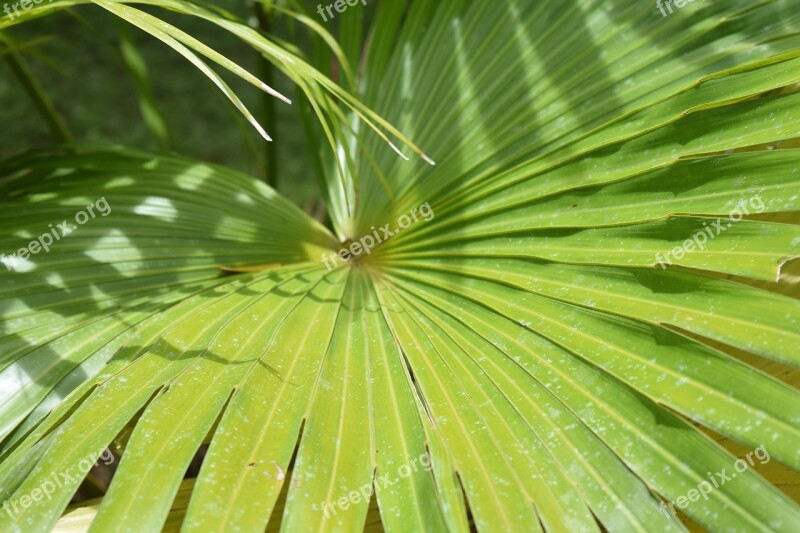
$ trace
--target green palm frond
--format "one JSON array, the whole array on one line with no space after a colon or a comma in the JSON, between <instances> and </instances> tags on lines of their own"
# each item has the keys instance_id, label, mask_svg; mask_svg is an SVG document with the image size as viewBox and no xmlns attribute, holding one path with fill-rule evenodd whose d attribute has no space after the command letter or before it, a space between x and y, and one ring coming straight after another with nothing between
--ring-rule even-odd
<instances>
[{"instance_id":1,"label":"green palm frond","mask_svg":"<svg viewBox=\"0 0 800 533\"><path fill-rule=\"evenodd\" d=\"M129 433L109 492L90 509L92 531L160 531L168 521L177 493L186 510L179 527L186 531L260 531L279 520L282 531L363 531L371 500L377 501L383 528L393 531L495 531L682 531L686 525L666 505L708 485L709 490L680 510L713 531L797 531L800 506L752 468L734 470L736 457L708 435L720 435L800 471L800 396L794 386L761 370L765 360L784 373L800 364L800 301L782 292L800 252L800 149L792 147L800 133L800 17L791 0L695 2L666 18L651 4L619 0L382 2L368 28L356 8L334 55L358 66L355 96L333 83L324 73L247 27L193 4L172 1L144 2L210 20L239 36L269 58L298 85L321 120L310 135L333 149L319 154L333 230L323 227L257 180L202 162L123 149L30 153L0 164L0 250L15 251L102 198L110 208L39 254L4 258L0 275L0 500L15 503L63 471L77 473L53 494L0 518L2 531L45 531L57 523L83 478L78 465ZM120 2L96 2L184 51L236 69L210 49ZM346 246L378 239L382 226L397 230L402 216L409 227L331 270L321 261ZM438 164L401 160L369 126L425 148ZM184 481L186 470L202 445L210 445L197 480ZM331 38L307 20L323 47ZM717 484L719 472L736 475Z\"/></svg>"}]
</instances>

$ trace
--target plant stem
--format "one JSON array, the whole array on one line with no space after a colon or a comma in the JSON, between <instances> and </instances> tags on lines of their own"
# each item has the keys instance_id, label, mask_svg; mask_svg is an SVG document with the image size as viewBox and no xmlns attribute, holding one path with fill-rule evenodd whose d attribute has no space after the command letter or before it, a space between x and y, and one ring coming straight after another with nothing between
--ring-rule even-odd
<instances>
[{"instance_id":1,"label":"plant stem","mask_svg":"<svg viewBox=\"0 0 800 533\"><path fill-rule=\"evenodd\" d=\"M277 190L278 186L278 167L274 141L270 143L266 143L264 147L265 163L264 171L266 178L266 183ZM258 29L264 33L268 33L271 27L271 1L254 2ZM266 93L262 97L263 123L272 127L275 123L276 114L275 99ZM273 65L259 54L258 65L261 80L270 86L274 87L275 74Z\"/></svg>"},{"instance_id":2,"label":"plant stem","mask_svg":"<svg viewBox=\"0 0 800 533\"><path fill-rule=\"evenodd\" d=\"M6 42L10 47L10 53L4 58L11 69L31 99L34 105L51 130L54 139L60 143L72 143L73 139L63 119L57 112L53 103L38 80L31 71L24 59L14 48L14 43Z\"/></svg>"}]
</instances>

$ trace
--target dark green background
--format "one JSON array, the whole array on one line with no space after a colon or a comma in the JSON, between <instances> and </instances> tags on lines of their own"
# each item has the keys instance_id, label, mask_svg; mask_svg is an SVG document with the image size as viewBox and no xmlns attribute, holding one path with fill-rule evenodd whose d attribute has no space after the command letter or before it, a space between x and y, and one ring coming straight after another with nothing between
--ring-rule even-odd
<instances>
[{"instance_id":1,"label":"dark green background","mask_svg":"<svg viewBox=\"0 0 800 533\"><path fill-rule=\"evenodd\" d=\"M86 5L12 27L7 33L21 44L46 38L50 40L24 49L23 57L42 84L78 142L103 142L154 150L159 147L141 117L138 95L133 78L119 58L119 31L126 31L145 60L157 106L169 129L173 151L207 161L222 164L264 179L267 173L263 158L267 144L210 81L180 55L154 38L98 7ZM275 123L266 123L263 93L218 67L220 73L259 119L274 139L279 190L306 210L313 211L318 198L316 184L309 162L297 108L275 100ZM0 159L25 150L51 145L54 141L50 130L5 62L0 60L0 109L4 110L0 133ZM170 21L260 77L259 59L253 49L229 34L205 22L155 9L154 14ZM219 0L213 4L251 21L255 7L245 0ZM295 43L299 36L284 18L273 22L274 33ZM294 86L278 72L274 81L276 88L294 100Z\"/></svg>"}]
</instances>

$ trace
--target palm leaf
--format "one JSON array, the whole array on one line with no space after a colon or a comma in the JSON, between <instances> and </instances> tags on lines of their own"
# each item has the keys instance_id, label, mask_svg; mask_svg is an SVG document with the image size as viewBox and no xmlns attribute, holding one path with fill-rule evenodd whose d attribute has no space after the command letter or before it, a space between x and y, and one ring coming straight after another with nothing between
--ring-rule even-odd
<instances>
[{"instance_id":1,"label":"palm leaf","mask_svg":"<svg viewBox=\"0 0 800 533\"><path fill-rule=\"evenodd\" d=\"M800 305L784 286L800 245L797 221L800 151L790 146L800 133L800 79L799 19L790 1L693 3L666 18L651 6L598 0L484 2L382 2L367 33L358 101L305 62L290 74L323 121L316 139L335 148L320 161L336 237L259 182L228 170L175 157L117 150L30 154L1 163L2 249L13 250L102 196L113 213L92 220L42 255L3 261L16 271L1 272L0 495L15 503L59 472L77 472L59 491L1 519L3 530L48 530L56 524L83 478L77 467L127 432L119 468L91 523L93 530L160 530L184 505L183 530L266 529L272 515L284 530L361 530L375 501L386 530L483 530L682 531L685 525L662 502L678 501L723 471L737 475L681 509L709 530L794 531L800 524L800 507L753 468L734 470L735 457L708 434L764 450L788 468L800 470L800 398L795 387L758 369L769 359L776 373L796 367ZM318 259L425 204L434 212L344 267L327 270ZM437 157L437 167L398 160L361 122L405 133ZM218 16L215 20L273 59L283 53L239 24ZM668 255L719 220L731 225L685 253ZM202 444L210 447L193 485L182 478ZM158 4L204 18L209 13L183 1ZM755 211L738 222L726 217L743 204ZM344 55L352 62L360 48L342 39ZM133 19L129 8L103 3ZM323 90L345 101L337 108Z\"/></svg>"}]
</instances>

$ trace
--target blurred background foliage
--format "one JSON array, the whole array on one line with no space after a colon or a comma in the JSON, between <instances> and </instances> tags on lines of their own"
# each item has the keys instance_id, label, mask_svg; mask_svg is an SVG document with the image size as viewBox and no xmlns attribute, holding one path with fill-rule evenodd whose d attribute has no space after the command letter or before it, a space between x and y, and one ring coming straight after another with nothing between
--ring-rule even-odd
<instances>
[{"instance_id":1,"label":"blurred background foliage","mask_svg":"<svg viewBox=\"0 0 800 533\"><path fill-rule=\"evenodd\" d=\"M140 101L142 90L151 92L156 111L166 125L169 142L167 150L229 167L253 175L276 186L287 197L308 212L321 217L322 207L315 180L307 161L308 155L297 105L289 106L268 97L254 87L226 73L225 78L273 136L274 142L268 145L206 77L166 45L95 6L86 5L19 25L6 32L19 46L23 59L52 101L77 143L105 142L152 150L163 148L144 121ZM9 66L7 49L0 64L0 104L4 117L0 135L0 159L32 148L54 144L53 134ZM270 76L269 65L260 59L251 47L231 34L196 18L176 15L160 10L149 10L191 34L199 36L212 47L257 75ZM306 33L286 17L269 18L269 31L307 51L311 48ZM255 26L261 23L256 15L265 5L247 0L216 0L213 5L240 17ZM147 76L143 87L122 59L122 42L143 61ZM278 72L272 80L276 89L296 101L296 87ZM312 12L316 4L310 0L302 3ZM326 22L326 29L332 30L338 21Z\"/></svg>"}]
</instances>

